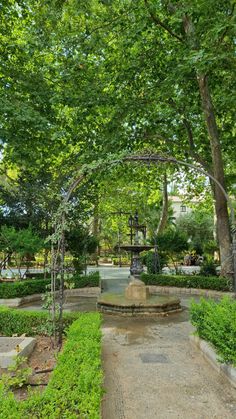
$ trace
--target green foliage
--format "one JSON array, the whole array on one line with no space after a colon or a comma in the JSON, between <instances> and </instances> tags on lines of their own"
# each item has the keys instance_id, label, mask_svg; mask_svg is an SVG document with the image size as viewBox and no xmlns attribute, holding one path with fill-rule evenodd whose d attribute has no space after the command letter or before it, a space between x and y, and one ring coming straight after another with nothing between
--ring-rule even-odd
<instances>
[{"instance_id":1,"label":"green foliage","mask_svg":"<svg viewBox=\"0 0 236 419\"><path fill-rule=\"evenodd\" d=\"M66 234L66 238L67 250L72 254L73 258L73 265L77 273L81 273L83 270L85 262L87 255L94 253L96 250L98 245L98 241L96 237L90 234L88 230L80 225L75 228L69 230Z\"/></svg>"},{"instance_id":2,"label":"green foliage","mask_svg":"<svg viewBox=\"0 0 236 419\"><path fill-rule=\"evenodd\" d=\"M169 228L161 234L156 237L156 243L158 247L158 254L161 260L165 261L169 260L175 265L176 273L177 269L176 261L181 259L184 251L188 248L188 244L186 235L182 232L177 229L173 228Z\"/></svg>"},{"instance_id":3,"label":"green foliage","mask_svg":"<svg viewBox=\"0 0 236 419\"><path fill-rule=\"evenodd\" d=\"M1 282L0 285L0 298L7 299L16 298L20 298L28 295L45 293L46 292L50 289L51 284L51 280L47 279L45 279L40 280L26 280L11 282Z\"/></svg>"},{"instance_id":4,"label":"green foliage","mask_svg":"<svg viewBox=\"0 0 236 419\"><path fill-rule=\"evenodd\" d=\"M219 303L212 300L201 299L199 304L192 302L190 311L192 324L196 327L197 334L203 339L207 340L209 342L215 347L221 362L232 363L236 368L236 301L225 297Z\"/></svg>"},{"instance_id":5,"label":"green foliage","mask_svg":"<svg viewBox=\"0 0 236 419\"><path fill-rule=\"evenodd\" d=\"M200 275L205 276L212 276L217 275L216 266L213 259L211 258L207 258L209 259L204 260L201 266L200 271Z\"/></svg>"},{"instance_id":6,"label":"green foliage","mask_svg":"<svg viewBox=\"0 0 236 419\"><path fill-rule=\"evenodd\" d=\"M100 275L98 271L94 272L91 272L87 275L76 275L76 274L66 280L66 283L71 284L73 284L73 288L95 287L97 287L99 286L100 279Z\"/></svg>"},{"instance_id":7,"label":"green foliage","mask_svg":"<svg viewBox=\"0 0 236 419\"><path fill-rule=\"evenodd\" d=\"M0 298L16 298L23 297L28 295L44 293L50 290L51 284L51 279L34 279L30 280L24 280L13 282L0 282ZM74 283L74 288L93 287L99 286L99 272L92 272L87 275L74 275L65 280L67 281L65 282ZM58 289L59 284L57 280L56 289Z\"/></svg>"},{"instance_id":8,"label":"green foliage","mask_svg":"<svg viewBox=\"0 0 236 419\"><path fill-rule=\"evenodd\" d=\"M67 248L72 255L76 257L83 255L85 253L89 254L94 253L98 245L98 241L97 241L96 237L92 236L86 229L80 226L79 228L77 225L76 229L70 230L66 235Z\"/></svg>"},{"instance_id":9,"label":"green foliage","mask_svg":"<svg viewBox=\"0 0 236 419\"><path fill-rule=\"evenodd\" d=\"M32 372L32 368L25 366L25 365L27 358L25 357L20 356L16 356L14 364L9 367L8 366L8 371L12 374L2 374L1 376L1 380L5 387L10 389L11 387L15 388L22 387L27 381Z\"/></svg>"},{"instance_id":10,"label":"green foliage","mask_svg":"<svg viewBox=\"0 0 236 419\"><path fill-rule=\"evenodd\" d=\"M39 334L47 335L48 331L48 325L51 321L51 317L45 312L27 311L7 308L5 307L0 307L0 334L7 336L11 336L14 334L20 335L25 334L29 336L33 336ZM64 328L66 328L80 315L77 313L64 313L63 318ZM51 335L50 330L48 335Z\"/></svg>"},{"instance_id":11,"label":"green foliage","mask_svg":"<svg viewBox=\"0 0 236 419\"><path fill-rule=\"evenodd\" d=\"M121 262L121 266L131 265L130 264L130 259L127 257L122 256L121 258L117 257L113 257L112 260L114 266L116 266L120 265Z\"/></svg>"},{"instance_id":12,"label":"green foliage","mask_svg":"<svg viewBox=\"0 0 236 419\"><path fill-rule=\"evenodd\" d=\"M167 263L167 259L164 255L163 253L159 255L155 256L155 252L151 251L149 252L148 252L142 256L142 262L147 268L147 272L150 274L160 273L162 269L165 265Z\"/></svg>"},{"instance_id":13,"label":"green foliage","mask_svg":"<svg viewBox=\"0 0 236 419\"><path fill-rule=\"evenodd\" d=\"M198 208L192 212L185 215L183 215L176 220L176 225L179 230L185 233L190 241L189 245L191 250L195 250L198 254L202 254L209 249L209 245L212 244L214 227L213 216L209 214L209 213Z\"/></svg>"},{"instance_id":14,"label":"green foliage","mask_svg":"<svg viewBox=\"0 0 236 419\"><path fill-rule=\"evenodd\" d=\"M100 329L101 319L99 314L93 313L80 315L78 320L73 323L70 328L67 335L67 340L62 351L59 355L57 365L54 371L47 387L41 396L39 393L34 394L30 394L28 400L24 401L16 401L12 393L1 385L0 390L0 419L23 418L49 418L56 419L63 418L74 419L79 417L95 419L100 419L101 398L103 393L102 386L103 376L101 366L101 333Z\"/></svg>"},{"instance_id":15,"label":"green foliage","mask_svg":"<svg viewBox=\"0 0 236 419\"><path fill-rule=\"evenodd\" d=\"M32 231L32 228L17 230L13 227L2 226L0 234L0 242L1 250L4 251L18 254L21 258L28 254L34 254L38 252L43 246L43 242L37 234Z\"/></svg>"},{"instance_id":16,"label":"green foliage","mask_svg":"<svg viewBox=\"0 0 236 419\"><path fill-rule=\"evenodd\" d=\"M216 277L193 275L195 276L187 275L171 275L149 274L143 273L141 276L142 281L147 285L172 286L176 287L204 289L209 289L223 291L232 291L232 284L231 280L226 278L220 277Z\"/></svg>"},{"instance_id":17,"label":"green foliage","mask_svg":"<svg viewBox=\"0 0 236 419\"><path fill-rule=\"evenodd\" d=\"M171 228L167 230L163 233L158 236L157 237L157 244L161 252L165 252L168 255L175 255L182 252L188 248L187 238L185 234L176 229Z\"/></svg>"},{"instance_id":18,"label":"green foliage","mask_svg":"<svg viewBox=\"0 0 236 419\"><path fill-rule=\"evenodd\" d=\"M38 294L46 292L50 287L51 282L49 279L43 280L45 279L38 280L34 279L36 280L25 280L13 282L1 282L0 285L0 298L17 298L27 296L27 295Z\"/></svg>"}]
</instances>

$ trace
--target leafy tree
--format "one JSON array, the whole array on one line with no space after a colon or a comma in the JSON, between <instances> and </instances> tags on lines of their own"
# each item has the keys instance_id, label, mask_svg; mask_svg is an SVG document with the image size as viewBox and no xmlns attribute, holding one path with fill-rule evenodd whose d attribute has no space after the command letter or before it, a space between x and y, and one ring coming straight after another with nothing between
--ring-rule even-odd
<instances>
[{"instance_id":1,"label":"leafy tree","mask_svg":"<svg viewBox=\"0 0 236 419\"><path fill-rule=\"evenodd\" d=\"M230 1L216 3L212 1L206 3L186 0L184 3L172 2L137 1L134 7L128 0L121 3L117 1L105 4L102 17L104 25L101 30L106 37L107 43L104 77L107 81L109 91L114 100L112 120L108 123L115 132L118 123L120 128L117 144L126 144L133 149L140 149L144 146L163 152L173 154L178 158L199 164L216 178L225 187L222 151L230 157L231 148L229 139L233 131L232 114L233 64L234 54L233 16L234 8ZM217 220L217 229L221 255L223 273L232 271L231 244L226 200L218 186L212 184ZM193 172L188 170L189 176L193 177ZM120 137L125 139L122 143Z\"/></svg>"},{"instance_id":2,"label":"leafy tree","mask_svg":"<svg viewBox=\"0 0 236 419\"><path fill-rule=\"evenodd\" d=\"M163 256L169 258L174 265L177 273L177 263L182 257L184 251L188 249L187 236L182 232L177 229L170 228L156 238L156 243L158 247L158 253Z\"/></svg>"},{"instance_id":3,"label":"leafy tree","mask_svg":"<svg viewBox=\"0 0 236 419\"><path fill-rule=\"evenodd\" d=\"M202 211L197 210L190 213L183 215L176 220L176 227L181 231L185 233L188 238L189 242L190 249L195 251L199 254L201 254L209 248L209 244L211 246L214 239L213 233L214 229L214 225L213 218L210 214Z\"/></svg>"},{"instance_id":4,"label":"leafy tree","mask_svg":"<svg viewBox=\"0 0 236 419\"><path fill-rule=\"evenodd\" d=\"M83 268L84 262L86 266L86 256L95 252L98 245L98 241L96 237L90 234L88 230L81 226L77 226L77 227L69 231L66 236L67 250L72 254L74 258L73 263L76 271L80 272Z\"/></svg>"},{"instance_id":5,"label":"leafy tree","mask_svg":"<svg viewBox=\"0 0 236 419\"><path fill-rule=\"evenodd\" d=\"M33 256L36 253L43 248L44 244L41 238L34 233L31 227L25 229L17 230L13 227L2 226L0 233L0 247L2 251L14 257L16 264L18 268L19 275L21 278L21 273L20 269L22 262L25 257Z\"/></svg>"}]
</instances>

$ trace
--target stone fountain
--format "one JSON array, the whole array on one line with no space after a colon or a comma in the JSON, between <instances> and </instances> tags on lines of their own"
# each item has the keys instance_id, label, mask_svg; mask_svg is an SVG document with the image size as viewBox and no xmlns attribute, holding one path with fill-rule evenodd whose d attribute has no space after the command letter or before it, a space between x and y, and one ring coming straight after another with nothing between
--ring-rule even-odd
<instances>
[{"instance_id":1,"label":"stone fountain","mask_svg":"<svg viewBox=\"0 0 236 419\"><path fill-rule=\"evenodd\" d=\"M140 244L139 232L141 232L145 240L146 238L146 226L139 223L137 210L134 217L129 217L130 237L131 244L127 245L120 245L119 249L131 252L130 281L123 294L116 293L112 294L108 292L102 293L97 302L97 309L102 312L111 313L136 315L139 314L162 314L172 312L181 311L180 301L178 298L171 296L151 295L149 292L149 287L145 285L143 281L140 280L140 276L143 271L143 267L140 256L140 253L146 250L150 250L154 247L152 246L144 244Z\"/></svg>"}]
</instances>

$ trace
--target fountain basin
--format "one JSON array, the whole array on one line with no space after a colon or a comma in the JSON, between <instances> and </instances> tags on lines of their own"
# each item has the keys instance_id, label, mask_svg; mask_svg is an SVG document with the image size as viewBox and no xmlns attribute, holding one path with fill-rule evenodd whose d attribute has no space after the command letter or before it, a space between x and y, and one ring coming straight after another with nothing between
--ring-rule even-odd
<instances>
[{"instance_id":1,"label":"fountain basin","mask_svg":"<svg viewBox=\"0 0 236 419\"><path fill-rule=\"evenodd\" d=\"M97 304L97 310L104 313L126 315L164 315L170 313L182 311L180 304L180 299L176 297L172 296L156 295L150 295L146 301L141 301L133 300L125 298L124 294L120 294L116 293L112 294L107 292L102 294L98 297Z\"/></svg>"}]
</instances>

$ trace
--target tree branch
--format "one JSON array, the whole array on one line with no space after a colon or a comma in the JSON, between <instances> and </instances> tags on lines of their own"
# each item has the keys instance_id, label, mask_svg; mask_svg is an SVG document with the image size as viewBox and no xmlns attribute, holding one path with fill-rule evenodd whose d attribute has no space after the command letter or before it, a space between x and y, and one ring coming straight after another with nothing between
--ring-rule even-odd
<instances>
[{"instance_id":1,"label":"tree branch","mask_svg":"<svg viewBox=\"0 0 236 419\"><path fill-rule=\"evenodd\" d=\"M153 13L150 9L148 2L148 0L144 0L145 5L154 23L156 23L156 25L160 26L166 31L173 37L177 39L181 42L185 41L184 40L183 38L173 32L169 26L159 19L159 17Z\"/></svg>"},{"instance_id":2,"label":"tree branch","mask_svg":"<svg viewBox=\"0 0 236 419\"><path fill-rule=\"evenodd\" d=\"M178 112L179 116L183 116L183 120L182 121L187 134L189 146L189 152L192 158L202 166L206 171L211 173L211 170L209 166L203 158L202 160L202 158L198 152L196 152L196 146L194 142L194 138L193 133L190 122L188 120L185 115L183 110L178 108L178 107L172 98L167 102Z\"/></svg>"},{"instance_id":3,"label":"tree branch","mask_svg":"<svg viewBox=\"0 0 236 419\"><path fill-rule=\"evenodd\" d=\"M225 30L224 31L219 39L218 44L219 44L223 41L225 36L226 36L227 32L228 32L229 26L226 26ZM232 9L229 15L229 20L231 20L232 19L234 15L235 3L232 5Z\"/></svg>"}]
</instances>

